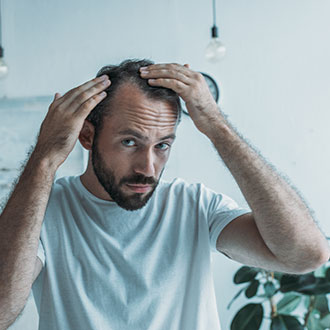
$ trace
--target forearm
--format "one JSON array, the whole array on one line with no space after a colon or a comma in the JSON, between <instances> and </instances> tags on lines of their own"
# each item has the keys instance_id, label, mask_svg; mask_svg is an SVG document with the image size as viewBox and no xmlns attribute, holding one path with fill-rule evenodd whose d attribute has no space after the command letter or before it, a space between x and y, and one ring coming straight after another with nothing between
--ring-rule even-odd
<instances>
[{"instance_id":1,"label":"forearm","mask_svg":"<svg viewBox=\"0 0 330 330\"><path fill-rule=\"evenodd\" d=\"M93 108L106 97L105 89L110 85L109 77L105 75L91 80L71 90L62 96L56 93L53 101L41 126L36 146L27 164L13 193L0 217L0 329L4 328L13 322L23 307L29 294L32 285L40 233L54 177L57 169L66 159L74 147L86 118Z\"/></svg>"},{"instance_id":2,"label":"forearm","mask_svg":"<svg viewBox=\"0 0 330 330\"><path fill-rule=\"evenodd\" d=\"M40 159L37 152L34 151L31 156L4 210L0 217L0 328L6 327L13 322L25 304L31 289L41 227L49 197L56 169L51 168L45 159Z\"/></svg>"},{"instance_id":3,"label":"forearm","mask_svg":"<svg viewBox=\"0 0 330 330\"><path fill-rule=\"evenodd\" d=\"M203 133L207 135L213 143L224 162L231 172L239 186L253 213L256 225L264 242L272 253L282 262L287 265L298 264L304 267L303 263L312 259L317 260L325 260L330 256L327 242L315 223L306 205L292 187L251 147L240 137L225 119L220 112L210 123L207 130ZM322 250L324 255L319 255Z\"/></svg>"},{"instance_id":4,"label":"forearm","mask_svg":"<svg viewBox=\"0 0 330 330\"><path fill-rule=\"evenodd\" d=\"M329 258L329 250L327 242L315 223L307 207L292 187L252 148L233 129L218 110L217 106L203 77L200 73L190 70L188 65L173 64L156 64L140 69L142 77L146 79L151 86L159 86L172 89L184 100L190 116L196 127L212 141L224 162L234 177L253 212L253 222L249 230L253 232L260 232L262 240L255 235L249 236L260 240L253 246L261 246L266 249L266 254L255 252L253 256L261 257L262 261L267 261L269 255L276 257L276 263L281 263L282 268L290 268L292 264L297 265L296 269L299 271L299 267L304 270L315 267ZM239 239L243 231L237 228L235 233L227 229L227 239ZM243 239L243 246L247 247L251 243L248 238ZM239 247L234 250L239 253L241 249ZM232 224L229 228L233 228Z\"/></svg>"}]
</instances>

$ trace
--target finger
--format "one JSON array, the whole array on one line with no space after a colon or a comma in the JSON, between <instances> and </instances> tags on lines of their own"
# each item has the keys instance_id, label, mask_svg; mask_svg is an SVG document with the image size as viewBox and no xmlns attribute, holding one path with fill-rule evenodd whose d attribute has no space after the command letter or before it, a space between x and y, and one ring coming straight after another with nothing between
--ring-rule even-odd
<instances>
[{"instance_id":1,"label":"finger","mask_svg":"<svg viewBox=\"0 0 330 330\"><path fill-rule=\"evenodd\" d=\"M77 91L82 92L92 87L97 84L108 81L109 80L109 76L107 75L102 75L102 76L94 78L84 83L77 87L72 89L65 94L64 97L68 95L70 95L76 93Z\"/></svg>"},{"instance_id":2,"label":"finger","mask_svg":"<svg viewBox=\"0 0 330 330\"><path fill-rule=\"evenodd\" d=\"M100 85L101 87L103 83L106 86L109 80L109 77L106 75L102 75L104 76L93 78L95 79L90 80L79 86L68 91L64 96L67 99L69 99L76 96L81 93L95 86L96 85Z\"/></svg>"},{"instance_id":3,"label":"finger","mask_svg":"<svg viewBox=\"0 0 330 330\"><path fill-rule=\"evenodd\" d=\"M158 70L175 71L184 73L186 76L190 76L195 72L191 70L189 64L185 64L183 65L175 63L165 63L163 64L155 64L140 68L140 72L152 72Z\"/></svg>"},{"instance_id":4,"label":"finger","mask_svg":"<svg viewBox=\"0 0 330 330\"><path fill-rule=\"evenodd\" d=\"M60 98L61 96L61 94L59 93L55 93L54 100L56 100Z\"/></svg>"},{"instance_id":5,"label":"finger","mask_svg":"<svg viewBox=\"0 0 330 330\"><path fill-rule=\"evenodd\" d=\"M150 72L162 72L159 70L163 70L163 72L168 71L187 71L187 68L179 64L175 63L167 63L163 64L153 64L146 67L141 67L140 70L141 73Z\"/></svg>"},{"instance_id":6,"label":"finger","mask_svg":"<svg viewBox=\"0 0 330 330\"><path fill-rule=\"evenodd\" d=\"M166 68L161 68L157 69L155 68L149 71L147 70L142 70L140 74L141 74L141 77L147 79L151 79L156 78L154 79L163 78L170 78L174 79L179 80L186 84L191 84L192 82L192 77L190 74L179 68L168 67L165 69Z\"/></svg>"},{"instance_id":7,"label":"finger","mask_svg":"<svg viewBox=\"0 0 330 330\"><path fill-rule=\"evenodd\" d=\"M160 78L158 79L148 79L148 83L152 86L158 86L167 88L171 89L177 93L182 97L184 97L186 91L190 89L189 85L186 84L179 80L174 79Z\"/></svg>"},{"instance_id":8,"label":"finger","mask_svg":"<svg viewBox=\"0 0 330 330\"><path fill-rule=\"evenodd\" d=\"M86 89L90 88L97 84L101 84L102 86L102 82L109 80L109 78L107 75L103 75L103 76L95 78L77 87L72 89L66 93L62 96L58 93L60 97L58 99L54 100L52 104L51 103L52 108L60 106L63 108L69 107L72 102L79 93L83 93ZM98 92L102 91L102 89L101 88ZM81 103L85 102L83 100ZM106 85L105 88L107 87Z\"/></svg>"},{"instance_id":9,"label":"finger","mask_svg":"<svg viewBox=\"0 0 330 330\"><path fill-rule=\"evenodd\" d=\"M107 96L107 93L104 91L100 93L91 97L82 104L79 108L78 114L82 116L86 119L86 118L89 114L96 106L98 104Z\"/></svg>"},{"instance_id":10,"label":"finger","mask_svg":"<svg viewBox=\"0 0 330 330\"><path fill-rule=\"evenodd\" d=\"M166 69L170 68L175 69L183 68L183 65L176 63L160 63L156 64L152 64L145 67L141 67L140 70L140 71L147 70L151 70Z\"/></svg>"},{"instance_id":11,"label":"finger","mask_svg":"<svg viewBox=\"0 0 330 330\"><path fill-rule=\"evenodd\" d=\"M90 98L100 93L109 87L111 83L109 78L104 78L100 79L101 78L96 78L70 91L66 97L62 97L65 99L60 105L64 108L68 107L73 111L75 111L85 102Z\"/></svg>"},{"instance_id":12,"label":"finger","mask_svg":"<svg viewBox=\"0 0 330 330\"><path fill-rule=\"evenodd\" d=\"M51 103L49 108L53 109L55 107L58 105L58 102L61 96L60 93L55 93L54 97Z\"/></svg>"}]
</instances>

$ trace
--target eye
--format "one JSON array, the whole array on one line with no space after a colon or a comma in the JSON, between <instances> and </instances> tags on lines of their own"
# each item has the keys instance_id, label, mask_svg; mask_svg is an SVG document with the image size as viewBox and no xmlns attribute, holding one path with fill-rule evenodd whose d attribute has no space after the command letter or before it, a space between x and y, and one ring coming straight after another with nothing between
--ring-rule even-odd
<instances>
[{"instance_id":1,"label":"eye","mask_svg":"<svg viewBox=\"0 0 330 330\"><path fill-rule=\"evenodd\" d=\"M131 139L124 139L126 140L122 140L121 142L124 146L131 147L136 145L135 141Z\"/></svg>"},{"instance_id":2,"label":"eye","mask_svg":"<svg viewBox=\"0 0 330 330\"><path fill-rule=\"evenodd\" d=\"M161 143L157 145L156 144L156 148L161 150L164 151L170 148L170 145L167 143Z\"/></svg>"}]
</instances>

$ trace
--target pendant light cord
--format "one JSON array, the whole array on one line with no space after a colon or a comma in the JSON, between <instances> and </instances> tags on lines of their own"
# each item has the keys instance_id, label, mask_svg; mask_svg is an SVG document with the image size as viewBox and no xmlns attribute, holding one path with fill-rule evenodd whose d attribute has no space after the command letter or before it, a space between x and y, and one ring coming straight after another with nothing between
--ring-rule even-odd
<instances>
[{"instance_id":1,"label":"pendant light cord","mask_svg":"<svg viewBox=\"0 0 330 330\"><path fill-rule=\"evenodd\" d=\"M213 26L216 26L216 0L213 0Z\"/></svg>"},{"instance_id":2,"label":"pendant light cord","mask_svg":"<svg viewBox=\"0 0 330 330\"><path fill-rule=\"evenodd\" d=\"M213 25L211 29L211 37L213 38L217 38L218 36L218 29L216 25L216 0L213 0Z\"/></svg>"},{"instance_id":3,"label":"pendant light cord","mask_svg":"<svg viewBox=\"0 0 330 330\"><path fill-rule=\"evenodd\" d=\"M0 1L0 47L2 47L2 17L1 13L2 15L1 8L1 0Z\"/></svg>"}]
</instances>

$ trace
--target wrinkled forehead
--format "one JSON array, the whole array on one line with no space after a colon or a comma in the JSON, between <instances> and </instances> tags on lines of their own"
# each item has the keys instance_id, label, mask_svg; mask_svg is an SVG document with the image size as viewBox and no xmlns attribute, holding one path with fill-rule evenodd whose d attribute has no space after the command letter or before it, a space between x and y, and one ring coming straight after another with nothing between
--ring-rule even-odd
<instances>
[{"instance_id":1,"label":"wrinkled forehead","mask_svg":"<svg viewBox=\"0 0 330 330\"><path fill-rule=\"evenodd\" d=\"M132 129L140 131L143 134L147 134L157 135L157 131L161 136L166 132L174 132L176 129L178 118L178 112L169 102L161 100L153 99L147 96L137 87L132 84L124 84L119 87L111 102L111 116L104 121L108 122L112 126L112 130L121 131L124 129Z\"/></svg>"}]
</instances>

